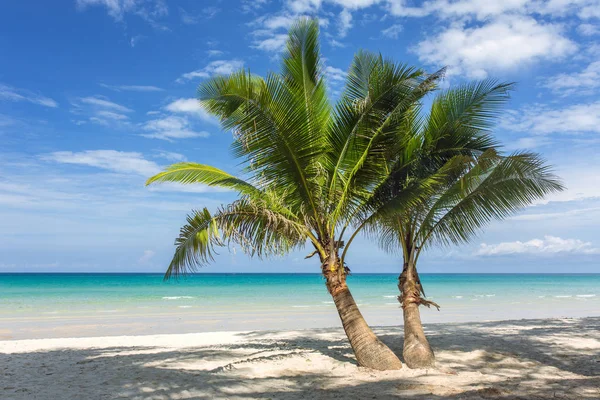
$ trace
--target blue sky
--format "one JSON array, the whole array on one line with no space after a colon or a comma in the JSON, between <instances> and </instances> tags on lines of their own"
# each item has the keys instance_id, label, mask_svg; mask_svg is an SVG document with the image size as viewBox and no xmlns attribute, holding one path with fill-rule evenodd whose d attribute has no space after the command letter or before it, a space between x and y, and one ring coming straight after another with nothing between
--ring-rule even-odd
<instances>
[{"instance_id":1,"label":"blue sky","mask_svg":"<svg viewBox=\"0 0 600 400\"><path fill-rule=\"evenodd\" d=\"M115 272L163 271L173 253L173 241L189 210L205 206L213 208L234 198L234 194L201 187L162 186L149 189L142 186L146 178L172 162L191 160L214 165L234 173L238 162L228 154L232 136L198 108L194 99L196 86L208 77L246 67L259 74L277 69L287 26L299 15L318 16L322 27L322 46L331 93L338 94L353 53L360 48L381 52L388 57L432 70L448 65L447 85L488 77L519 83L496 133L508 150L529 149L543 153L566 183L568 190L526 209L511 219L493 224L468 246L431 250L419 263L424 272L600 272L600 95L600 0L505 1L467 0L452 1L352 0L163 1L159 0L60 0L3 2L0 17L0 272L103 271ZM241 254L224 250L207 272L319 272L314 260L302 259L309 250L274 260L250 260ZM350 266L354 272L398 272L399 258L382 252L363 237L349 253Z\"/></svg>"}]
</instances>

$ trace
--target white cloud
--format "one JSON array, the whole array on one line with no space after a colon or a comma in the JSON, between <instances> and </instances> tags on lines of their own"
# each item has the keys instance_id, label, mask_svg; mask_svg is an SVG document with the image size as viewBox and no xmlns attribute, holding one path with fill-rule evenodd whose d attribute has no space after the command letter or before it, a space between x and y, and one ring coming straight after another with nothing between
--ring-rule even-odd
<instances>
[{"instance_id":1,"label":"white cloud","mask_svg":"<svg viewBox=\"0 0 600 400\"><path fill-rule=\"evenodd\" d=\"M0 83L0 100L12 101L15 102L26 101L31 103L53 108L58 107L58 103L54 100L50 98L40 95L24 89L19 89L6 85Z\"/></svg>"},{"instance_id":2,"label":"white cloud","mask_svg":"<svg viewBox=\"0 0 600 400\"><path fill-rule=\"evenodd\" d=\"M172 102L165 106L165 110L175 113L179 113L191 115L195 117L199 118L203 121L218 125L218 121L213 117L206 112L199 104L198 100L193 98L181 98Z\"/></svg>"},{"instance_id":3,"label":"white cloud","mask_svg":"<svg viewBox=\"0 0 600 400\"><path fill-rule=\"evenodd\" d=\"M155 86L145 85L111 85L100 83L100 86L104 87L111 90L119 92L122 91L148 92L155 92L164 91L164 89Z\"/></svg>"},{"instance_id":4,"label":"white cloud","mask_svg":"<svg viewBox=\"0 0 600 400\"><path fill-rule=\"evenodd\" d=\"M102 109L108 109L123 113L133 112L133 110L119 104L112 102L108 100L102 96L89 96L91 97L78 98L79 102L85 104Z\"/></svg>"},{"instance_id":5,"label":"white cloud","mask_svg":"<svg viewBox=\"0 0 600 400\"><path fill-rule=\"evenodd\" d=\"M338 23L339 31L339 36L342 38L346 36L348 32L352 27L352 15L348 9L344 9L340 12L339 17Z\"/></svg>"},{"instance_id":6,"label":"white cloud","mask_svg":"<svg viewBox=\"0 0 600 400\"><path fill-rule=\"evenodd\" d=\"M579 25L577 29L579 33L585 36L592 36L597 34L600 33L600 29L597 25L585 23L586 24L583 24Z\"/></svg>"},{"instance_id":7,"label":"white cloud","mask_svg":"<svg viewBox=\"0 0 600 400\"><path fill-rule=\"evenodd\" d=\"M77 5L82 11L88 7L93 6L104 6L107 10L108 14L116 20L121 21L125 13L129 12L134 10L136 6L136 1L126 0L76 0Z\"/></svg>"},{"instance_id":8,"label":"white cloud","mask_svg":"<svg viewBox=\"0 0 600 400\"><path fill-rule=\"evenodd\" d=\"M596 19L600 18L600 3L596 0L583 0L579 1L573 1L574 3L578 3L578 16L583 19L591 19L596 18Z\"/></svg>"},{"instance_id":9,"label":"white cloud","mask_svg":"<svg viewBox=\"0 0 600 400\"><path fill-rule=\"evenodd\" d=\"M143 265L148 264L148 263L155 255L156 254L155 251L151 250L144 250L143 254L142 255L138 260L138 264Z\"/></svg>"},{"instance_id":10,"label":"white cloud","mask_svg":"<svg viewBox=\"0 0 600 400\"><path fill-rule=\"evenodd\" d=\"M258 25L261 29L270 30L284 29L285 30L289 29L296 20L297 16L290 14L281 14L275 15L265 16L260 18L252 23L254 25Z\"/></svg>"},{"instance_id":11,"label":"white cloud","mask_svg":"<svg viewBox=\"0 0 600 400\"><path fill-rule=\"evenodd\" d=\"M321 6L323 0L287 0L287 5L291 10L293 12L298 13L296 14L311 13L317 11Z\"/></svg>"},{"instance_id":12,"label":"white cloud","mask_svg":"<svg viewBox=\"0 0 600 400\"><path fill-rule=\"evenodd\" d=\"M254 41L253 47L264 51L277 53L282 51L285 47L288 35L286 34L277 34L267 38Z\"/></svg>"},{"instance_id":13,"label":"white cloud","mask_svg":"<svg viewBox=\"0 0 600 400\"><path fill-rule=\"evenodd\" d=\"M556 17L564 17L570 15L576 15L583 19L594 18L600 16L598 9L598 0L506 0L500 1L478 0L433 0L422 2L420 6L409 6L407 0L387 0L387 8L392 15L406 17L422 17L434 14L441 18L474 18L478 20L484 20L503 15L550 15ZM370 2L368 0L364 0L364 4Z\"/></svg>"},{"instance_id":14,"label":"white cloud","mask_svg":"<svg viewBox=\"0 0 600 400\"><path fill-rule=\"evenodd\" d=\"M224 51L215 49L210 49L212 50L207 50L206 53L208 56L209 57L218 57L223 55L224 53Z\"/></svg>"},{"instance_id":15,"label":"white cloud","mask_svg":"<svg viewBox=\"0 0 600 400\"><path fill-rule=\"evenodd\" d=\"M174 152L162 151L161 151L156 154L156 157L162 158L167 160L169 161L178 162L182 162L187 160L186 156L182 154Z\"/></svg>"},{"instance_id":16,"label":"white cloud","mask_svg":"<svg viewBox=\"0 0 600 400\"><path fill-rule=\"evenodd\" d=\"M527 4L532 2L529 0L507 0L499 1L477 0L461 0L457 1L437 0L426 4L425 8L430 12L434 11L443 17L449 18L454 17L473 16L480 20L495 16L502 15L508 13L521 12L525 12Z\"/></svg>"},{"instance_id":17,"label":"white cloud","mask_svg":"<svg viewBox=\"0 0 600 400\"><path fill-rule=\"evenodd\" d=\"M600 102L585 104L577 104L558 109L550 108L547 106L538 105L526 108L519 112L512 112L502 125L510 130L538 134L557 134L564 133L568 134L587 133L600 133Z\"/></svg>"},{"instance_id":18,"label":"white cloud","mask_svg":"<svg viewBox=\"0 0 600 400\"><path fill-rule=\"evenodd\" d=\"M432 13L434 9L434 5L430 3L425 3L428 5L425 7L414 7L406 5L406 0L388 0L387 7L391 15L395 16L406 17L423 17Z\"/></svg>"},{"instance_id":19,"label":"white cloud","mask_svg":"<svg viewBox=\"0 0 600 400\"><path fill-rule=\"evenodd\" d=\"M519 241L509 242L503 242L498 244L490 245L482 243L474 255L481 256L495 256L519 254L540 255L551 256L560 253L585 254L600 254L600 249L593 247L591 243L582 241L578 239L563 239L559 237L546 235L543 239L534 239L524 242Z\"/></svg>"},{"instance_id":20,"label":"white cloud","mask_svg":"<svg viewBox=\"0 0 600 400\"><path fill-rule=\"evenodd\" d=\"M83 115L87 116L89 122L96 124L107 126L126 126L129 122L129 116L125 115L134 111L129 108L111 101L107 97L97 95L79 98L72 102L73 107L71 112L77 115ZM79 120L74 121L78 126L86 122Z\"/></svg>"},{"instance_id":21,"label":"white cloud","mask_svg":"<svg viewBox=\"0 0 600 400\"><path fill-rule=\"evenodd\" d=\"M146 37L142 35L136 35L130 38L130 46L133 48L143 39Z\"/></svg>"},{"instance_id":22,"label":"white cloud","mask_svg":"<svg viewBox=\"0 0 600 400\"><path fill-rule=\"evenodd\" d=\"M550 89L554 92L565 96L575 94L593 94L600 86L600 61L590 63L582 72L568 73L562 73L551 77L545 80L542 84L542 86Z\"/></svg>"},{"instance_id":23,"label":"white cloud","mask_svg":"<svg viewBox=\"0 0 600 400\"><path fill-rule=\"evenodd\" d=\"M192 129L190 121L186 117L172 116L165 117L147 121L142 125L142 129L148 133L140 134L145 137L170 141L176 139L181 139L199 137L208 137L210 133L203 131L197 132Z\"/></svg>"},{"instance_id":24,"label":"white cloud","mask_svg":"<svg viewBox=\"0 0 600 400\"><path fill-rule=\"evenodd\" d=\"M200 19L198 15L194 15L188 12L184 9L181 7L179 7L179 11L181 20L184 24L190 25L198 23Z\"/></svg>"},{"instance_id":25,"label":"white cloud","mask_svg":"<svg viewBox=\"0 0 600 400\"><path fill-rule=\"evenodd\" d=\"M600 207L592 207L588 208L575 209L561 212L544 213L526 214L515 216L510 218L511 220L526 221L546 221L550 219L563 218L571 218L578 215L596 213L600 211Z\"/></svg>"},{"instance_id":26,"label":"white cloud","mask_svg":"<svg viewBox=\"0 0 600 400\"><path fill-rule=\"evenodd\" d=\"M346 44L338 41L332 38L328 41L331 46L335 48L345 48L346 46Z\"/></svg>"},{"instance_id":27,"label":"white cloud","mask_svg":"<svg viewBox=\"0 0 600 400\"><path fill-rule=\"evenodd\" d=\"M104 123L107 120L120 121L124 121L128 119L128 116L118 113L112 111L102 110L97 111L97 112L95 117L91 117L90 119L91 121L95 121L100 123Z\"/></svg>"},{"instance_id":28,"label":"white cloud","mask_svg":"<svg viewBox=\"0 0 600 400\"><path fill-rule=\"evenodd\" d=\"M251 32L254 37L252 47L258 49L268 52L277 53L281 52L285 47L288 35L287 31L296 20L306 11L305 8L310 7L309 2L301 2L307 4L302 4L288 3L288 7L292 9L293 13L285 12L273 15L264 15L247 24L255 29ZM319 1L318 7L321 5Z\"/></svg>"},{"instance_id":29,"label":"white cloud","mask_svg":"<svg viewBox=\"0 0 600 400\"><path fill-rule=\"evenodd\" d=\"M489 72L514 69L532 62L541 60L554 61L573 53L577 48L576 44L562 35L562 30L560 26L552 24L540 24L534 18L513 16L499 18L480 26L468 28L458 25L453 25L436 36L424 40L414 47L413 51L418 55L420 60L432 64L450 66L449 73L465 73L472 78L482 78L487 76Z\"/></svg>"},{"instance_id":30,"label":"white cloud","mask_svg":"<svg viewBox=\"0 0 600 400\"><path fill-rule=\"evenodd\" d=\"M163 0L76 0L76 4L79 10L83 11L92 6L100 6L106 8L108 15L112 17L115 21L119 22L123 21L125 14L133 14L140 17L149 23L155 28L165 30L167 29L156 21L168 15L168 8Z\"/></svg>"},{"instance_id":31,"label":"white cloud","mask_svg":"<svg viewBox=\"0 0 600 400\"><path fill-rule=\"evenodd\" d=\"M156 163L146 160L141 153L133 152L124 152L113 150L89 150L80 152L60 151L51 153L41 156L42 160L66 164L84 165L94 167L125 174L137 174L145 176L150 176L160 172L160 168Z\"/></svg>"},{"instance_id":32,"label":"white cloud","mask_svg":"<svg viewBox=\"0 0 600 400\"><path fill-rule=\"evenodd\" d=\"M206 7L202 9L200 13L196 14L189 13L181 7L179 7L179 11L181 20L184 24L190 25L199 23L203 19L210 19L217 15L222 9L215 7L210 7Z\"/></svg>"},{"instance_id":33,"label":"white cloud","mask_svg":"<svg viewBox=\"0 0 600 400\"><path fill-rule=\"evenodd\" d=\"M395 24L381 31L382 35L389 38L396 39L398 38L403 29L403 26L399 24Z\"/></svg>"},{"instance_id":34,"label":"white cloud","mask_svg":"<svg viewBox=\"0 0 600 400\"><path fill-rule=\"evenodd\" d=\"M327 77L330 83L341 83L345 81L347 74L346 72L341 69L335 67L327 66L325 69L325 74Z\"/></svg>"},{"instance_id":35,"label":"white cloud","mask_svg":"<svg viewBox=\"0 0 600 400\"><path fill-rule=\"evenodd\" d=\"M375 4L384 2L381 0L327 0L333 3L339 5L345 8L353 10L357 10L366 8L370 7Z\"/></svg>"},{"instance_id":36,"label":"white cloud","mask_svg":"<svg viewBox=\"0 0 600 400\"><path fill-rule=\"evenodd\" d=\"M241 60L234 59L232 60L216 60L211 62L203 68L198 70L192 71L184 74L179 78L175 81L180 83L197 78L208 78L215 75L229 75L237 71L242 68L244 64Z\"/></svg>"}]
</instances>

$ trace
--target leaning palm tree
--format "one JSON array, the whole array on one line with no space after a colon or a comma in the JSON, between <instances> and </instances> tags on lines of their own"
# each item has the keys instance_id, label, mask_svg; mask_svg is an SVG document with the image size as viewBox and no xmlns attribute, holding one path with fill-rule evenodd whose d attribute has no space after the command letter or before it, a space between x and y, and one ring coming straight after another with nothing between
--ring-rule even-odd
<instances>
[{"instance_id":1,"label":"leaning palm tree","mask_svg":"<svg viewBox=\"0 0 600 400\"><path fill-rule=\"evenodd\" d=\"M176 163L148 180L147 184L162 182L195 183L231 189L239 193L239 199L211 213L206 209L191 213L176 242L176 250L165 277L190 271L211 261L218 246L237 245L251 256L264 257L284 254L309 244L319 259L319 266L359 365L380 370L401 368L401 363L395 354L376 337L363 318L346 283L349 268L340 257L341 249L347 250L346 236L355 237L351 227L360 226L356 218L365 218L359 210L369 202L375 188L385 181L388 173L386 166L389 155L407 143L398 140L398 132L410 117L422 98L435 88L439 74L427 75L421 70L399 65L367 52L358 52L350 68L345 89L335 108L330 105L318 43L318 23L313 20L299 20L290 30L280 73L269 73L265 79L244 70L225 76L212 77L199 86L199 103L206 111L220 119L223 128L234 131L233 154L242 161L245 180L213 167L194 163Z\"/></svg>"},{"instance_id":2,"label":"leaning palm tree","mask_svg":"<svg viewBox=\"0 0 600 400\"><path fill-rule=\"evenodd\" d=\"M524 152L502 155L498 144L491 135L491 129L501 113L501 107L506 101L512 85L486 80L445 91L436 97L427 116L420 118L417 114L406 126L412 143L390 161L390 173L386 182L379 186L370 201L371 216L365 222L370 233L377 235L383 248L389 251L400 251L404 260L398 286L404 317L404 335L403 358L410 368L426 368L434 365L436 359L423 331L419 310L419 305L440 307L435 303L425 299L425 294L417 269L417 262L422 251L434 245L446 245L466 243L478 233L488 222L505 218L550 193L562 190L562 184L538 155ZM401 193L421 188L419 200L401 209L389 206L389 198L398 198Z\"/></svg>"}]
</instances>

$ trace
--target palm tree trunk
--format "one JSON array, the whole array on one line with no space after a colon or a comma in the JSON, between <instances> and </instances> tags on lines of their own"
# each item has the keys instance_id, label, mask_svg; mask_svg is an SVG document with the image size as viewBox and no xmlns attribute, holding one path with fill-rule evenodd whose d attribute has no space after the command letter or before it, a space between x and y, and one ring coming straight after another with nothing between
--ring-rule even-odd
<instances>
[{"instance_id":1,"label":"palm tree trunk","mask_svg":"<svg viewBox=\"0 0 600 400\"><path fill-rule=\"evenodd\" d=\"M420 316L419 305L426 300L421 299L422 287L416 269L414 262L409 260L409 262L405 262L403 271L399 277L399 287L401 294L398 298L402 305L404 320L404 336L403 355L405 363L411 368L431 368L435 366L435 357L426 337L422 325Z\"/></svg>"},{"instance_id":2,"label":"palm tree trunk","mask_svg":"<svg viewBox=\"0 0 600 400\"><path fill-rule=\"evenodd\" d=\"M338 264L334 268L326 267L323 268L323 274L325 275L327 288L332 296L344 329L357 360L360 366L378 370L396 370L401 368L402 364L398 357L384 344L379 340L367 324L351 294L346 282L346 270Z\"/></svg>"}]
</instances>

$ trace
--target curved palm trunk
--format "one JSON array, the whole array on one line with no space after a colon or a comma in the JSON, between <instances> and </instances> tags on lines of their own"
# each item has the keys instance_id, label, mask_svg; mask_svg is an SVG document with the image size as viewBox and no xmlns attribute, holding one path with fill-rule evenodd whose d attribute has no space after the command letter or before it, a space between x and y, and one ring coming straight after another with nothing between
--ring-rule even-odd
<instances>
[{"instance_id":1,"label":"curved palm trunk","mask_svg":"<svg viewBox=\"0 0 600 400\"><path fill-rule=\"evenodd\" d=\"M435 357L426 337L422 325L420 316L419 305L422 304L429 306L431 303L437 307L435 303L427 301L421 298L422 288L414 262L410 261L404 264L403 271L399 277L399 287L401 294L398 299L402 305L404 320L404 337L403 354L404 360L410 368L430 368L435 366Z\"/></svg>"},{"instance_id":2,"label":"curved palm trunk","mask_svg":"<svg viewBox=\"0 0 600 400\"><path fill-rule=\"evenodd\" d=\"M402 364L398 357L384 344L378 339L366 322L355 302L346 283L346 269L337 263L331 267L326 263L323 267L323 273L326 279L326 284L329 292L332 296L344 329L359 365L365 367L378 370L396 370L401 368Z\"/></svg>"}]
</instances>

